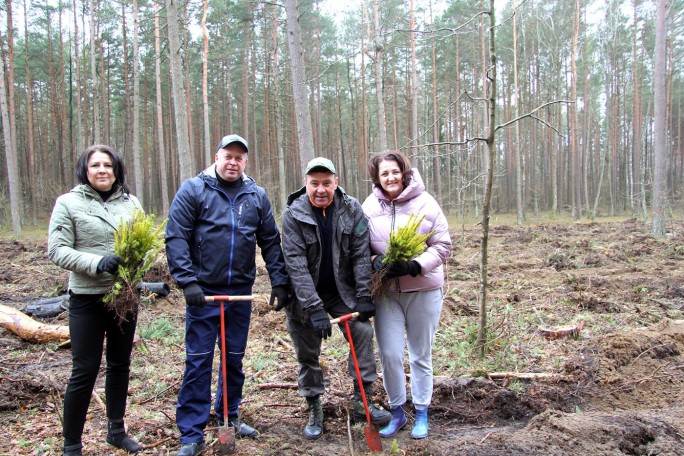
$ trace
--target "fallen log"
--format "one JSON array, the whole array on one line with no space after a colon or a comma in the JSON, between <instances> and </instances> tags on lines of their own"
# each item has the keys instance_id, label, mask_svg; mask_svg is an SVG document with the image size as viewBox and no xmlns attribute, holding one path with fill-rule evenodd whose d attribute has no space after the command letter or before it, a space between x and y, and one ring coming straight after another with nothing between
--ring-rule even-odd
<instances>
[{"instance_id":1,"label":"fallen log","mask_svg":"<svg viewBox=\"0 0 684 456\"><path fill-rule=\"evenodd\" d=\"M550 340L554 340L562 338L575 337L579 337L581 329L583 329L585 322L581 321L575 325L569 325L565 326L553 327L539 326L538 331L544 337Z\"/></svg>"},{"instance_id":2,"label":"fallen log","mask_svg":"<svg viewBox=\"0 0 684 456\"><path fill-rule=\"evenodd\" d=\"M511 379L530 380L537 380L541 381L545 380L549 380L553 381L566 379L566 377L560 374L552 373L537 373L515 372L493 372L487 374L489 378L494 380L499 379L506 379L513 378Z\"/></svg>"},{"instance_id":3,"label":"fallen log","mask_svg":"<svg viewBox=\"0 0 684 456\"><path fill-rule=\"evenodd\" d=\"M40 323L18 310L4 305L0 304L0 326L12 332L21 338L28 341L36 343L59 342L64 342L70 339L69 328L65 325L59 325Z\"/></svg>"},{"instance_id":4,"label":"fallen log","mask_svg":"<svg viewBox=\"0 0 684 456\"><path fill-rule=\"evenodd\" d=\"M299 384L295 383L272 382L270 383L264 383L259 385L259 389L297 389Z\"/></svg>"}]
</instances>

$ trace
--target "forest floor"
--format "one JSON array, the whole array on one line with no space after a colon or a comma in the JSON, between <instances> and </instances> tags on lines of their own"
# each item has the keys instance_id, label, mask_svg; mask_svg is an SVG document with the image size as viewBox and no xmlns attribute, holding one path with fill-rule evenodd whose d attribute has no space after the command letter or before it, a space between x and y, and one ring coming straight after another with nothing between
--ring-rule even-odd
<instances>
[{"instance_id":1,"label":"forest floor","mask_svg":"<svg viewBox=\"0 0 684 456\"><path fill-rule=\"evenodd\" d=\"M484 361L475 355L480 237L480 227L453 230L454 249L447 265L446 298L434 350L435 387L430 414L430 437L419 441L410 439L410 425L393 439L383 440L384 454L429 455L684 455L684 220L669 222L667 238L656 240L650 234L650 226L637 219L610 222L492 227L490 240L489 351ZM257 440L238 440L236 454L265 455L316 455L369 454L362 424L349 424L352 384L346 373L347 345L338 330L324 343L322 361L329 384L324 400L326 434L313 443L301 436L307 413L306 404L290 386L296 382L297 368L282 312L274 312L268 305L270 287L264 267L259 265L249 344L245 360L246 379L242 417L261 432ZM0 331L0 454L51 455L60 454L62 400L71 365L70 351L53 344L32 344L4 329ZM141 340L134 349L127 421L128 431L146 447L144 454L174 454L180 444L174 410L184 367L184 300L175 286L168 297L144 301L137 326ZM67 274L46 259L46 242L0 240L0 303L17 308L65 292ZM85 454L125 454L105 444L106 421L100 400L92 400L84 434ZM573 337L548 339L539 327L580 326L584 327ZM207 431L208 455L218 448L216 424L212 418ZM163 262L146 281L170 280ZM373 401L388 406L379 379ZM96 394L104 398L103 369L96 385ZM49 322L66 325L66 313Z\"/></svg>"}]
</instances>

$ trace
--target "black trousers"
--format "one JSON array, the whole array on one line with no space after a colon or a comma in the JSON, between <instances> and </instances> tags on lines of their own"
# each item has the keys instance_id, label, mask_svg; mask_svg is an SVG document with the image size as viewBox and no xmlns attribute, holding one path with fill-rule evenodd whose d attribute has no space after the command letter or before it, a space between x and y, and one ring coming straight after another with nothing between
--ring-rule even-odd
<instances>
[{"instance_id":1,"label":"black trousers","mask_svg":"<svg viewBox=\"0 0 684 456\"><path fill-rule=\"evenodd\" d=\"M102 301L104 294L90 295L70 293L69 322L73 365L64 400L63 434L65 441L78 442L81 438L92 393L100 367L103 353L103 344L106 336L106 378L105 382L106 410L108 419L122 419L125 412L130 369L130 361L137 316L131 317L120 325L115 312L107 309Z\"/></svg>"}]
</instances>

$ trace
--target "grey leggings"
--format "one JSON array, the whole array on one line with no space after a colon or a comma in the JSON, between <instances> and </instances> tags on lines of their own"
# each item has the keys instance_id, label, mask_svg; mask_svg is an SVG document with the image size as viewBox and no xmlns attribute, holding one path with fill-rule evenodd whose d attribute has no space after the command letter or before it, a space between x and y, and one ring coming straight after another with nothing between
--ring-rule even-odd
<instances>
[{"instance_id":1,"label":"grey leggings","mask_svg":"<svg viewBox=\"0 0 684 456\"><path fill-rule=\"evenodd\" d=\"M443 290L440 288L431 290L409 293L392 293L376 303L375 329L382 368L384 389L387 390L390 407L402 406L406 401L406 381L404 371L404 349L408 344L409 363L411 375L411 390L412 400L416 409L423 409L428 407L431 401L433 386L432 347L439 321L443 302Z\"/></svg>"}]
</instances>

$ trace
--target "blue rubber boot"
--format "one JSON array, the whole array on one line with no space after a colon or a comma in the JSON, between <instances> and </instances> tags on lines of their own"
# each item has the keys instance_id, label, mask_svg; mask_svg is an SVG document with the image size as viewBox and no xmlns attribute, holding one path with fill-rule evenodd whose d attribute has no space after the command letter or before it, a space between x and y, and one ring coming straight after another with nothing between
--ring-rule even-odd
<instances>
[{"instance_id":1,"label":"blue rubber boot","mask_svg":"<svg viewBox=\"0 0 684 456\"><path fill-rule=\"evenodd\" d=\"M414 426L411 433L411 437L415 439L422 439L428 436L428 409L426 408L420 410L416 408L416 417L415 421Z\"/></svg>"},{"instance_id":2,"label":"blue rubber boot","mask_svg":"<svg viewBox=\"0 0 684 456\"><path fill-rule=\"evenodd\" d=\"M391 420L386 427L382 428L379 432L380 436L386 438L394 436L397 432L405 426L407 422L407 418L404 411L403 406L398 406L398 407L390 409L392 416Z\"/></svg>"}]
</instances>

